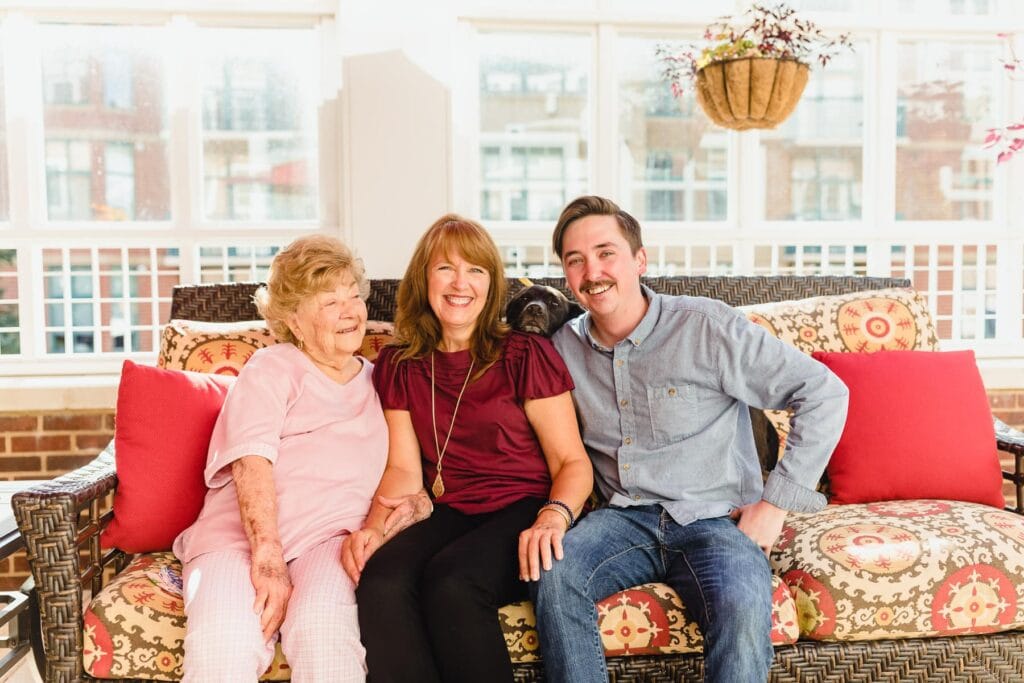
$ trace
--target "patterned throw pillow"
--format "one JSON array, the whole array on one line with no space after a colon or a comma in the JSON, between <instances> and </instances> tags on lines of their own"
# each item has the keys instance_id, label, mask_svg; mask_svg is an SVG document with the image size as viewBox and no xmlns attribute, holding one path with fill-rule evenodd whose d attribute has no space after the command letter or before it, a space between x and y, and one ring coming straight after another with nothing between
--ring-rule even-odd
<instances>
[{"instance_id":1,"label":"patterned throw pillow","mask_svg":"<svg viewBox=\"0 0 1024 683\"><path fill-rule=\"evenodd\" d=\"M158 367L210 373L236 375L256 350L274 344L277 340L264 321L247 321L227 323L202 322L183 320L173 320L164 328L158 360ZM369 321L360 354L372 361L376 359L379 350L393 338L393 324L389 322Z\"/></svg>"},{"instance_id":2,"label":"patterned throw pillow","mask_svg":"<svg viewBox=\"0 0 1024 683\"><path fill-rule=\"evenodd\" d=\"M790 513L770 559L775 574L782 576L795 595L802 639L842 641L980 634L1024 627L1024 553L1024 518L1011 512L972 503L932 500L912 500L829 506L820 513Z\"/></svg>"},{"instance_id":3,"label":"patterned throw pillow","mask_svg":"<svg viewBox=\"0 0 1024 683\"><path fill-rule=\"evenodd\" d=\"M84 667L87 673L98 678L140 678L158 680L178 680L182 674L183 644L185 633L180 564L170 552L140 555L93 598L85 613ZM663 584L651 583L618 593L598 603L600 631L607 656L697 652L702 651L702 636L674 591ZM501 608L499 618L513 663L540 660L534 613L531 602L519 602ZM798 625L796 605L790 590L778 577L773 576L772 644L791 644L797 641ZM288 680L290 670L278 645L273 663L261 680Z\"/></svg>"},{"instance_id":4,"label":"patterned throw pillow","mask_svg":"<svg viewBox=\"0 0 1024 683\"><path fill-rule=\"evenodd\" d=\"M773 335L808 354L818 351L839 352L869 352L881 350L939 350L938 338L930 312L924 299L913 288L892 288L841 295L833 295L739 307L749 320L763 327ZM779 433L779 458L783 454L790 425L788 411L765 410L765 414Z\"/></svg>"}]
</instances>

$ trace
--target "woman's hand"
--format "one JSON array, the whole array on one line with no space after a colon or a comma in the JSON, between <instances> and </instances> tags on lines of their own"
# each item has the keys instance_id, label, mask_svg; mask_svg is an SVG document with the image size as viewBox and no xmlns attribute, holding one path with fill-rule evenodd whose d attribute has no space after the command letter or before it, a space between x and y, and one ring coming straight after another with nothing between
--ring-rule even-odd
<instances>
[{"instance_id":1,"label":"woman's hand","mask_svg":"<svg viewBox=\"0 0 1024 683\"><path fill-rule=\"evenodd\" d=\"M564 557L562 540L567 530L567 525L564 517L556 511L549 509L542 509L535 522L531 527L521 532L519 539L519 578L524 581L540 579L541 568L549 571L552 567L552 558L559 561Z\"/></svg>"},{"instance_id":2,"label":"woman's hand","mask_svg":"<svg viewBox=\"0 0 1024 683\"><path fill-rule=\"evenodd\" d=\"M386 497L379 494L376 499L378 503L390 511L384 522L383 537L391 537L412 525L429 517L433 510L433 505L424 487L416 493L411 495L398 497Z\"/></svg>"},{"instance_id":3,"label":"woman's hand","mask_svg":"<svg viewBox=\"0 0 1024 683\"><path fill-rule=\"evenodd\" d=\"M366 527L350 534L344 539L341 551L341 562L344 569L354 584L358 585L360 577L366 563L373 554L383 543L384 534L381 530L373 527Z\"/></svg>"},{"instance_id":4,"label":"woman's hand","mask_svg":"<svg viewBox=\"0 0 1024 683\"><path fill-rule=\"evenodd\" d=\"M250 576L256 595L253 608L255 613L259 615L261 629L266 643L278 631L286 616L287 606L292 590L287 565L284 560L280 545L273 547L269 546L258 549L253 553Z\"/></svg>"}]
</instances>

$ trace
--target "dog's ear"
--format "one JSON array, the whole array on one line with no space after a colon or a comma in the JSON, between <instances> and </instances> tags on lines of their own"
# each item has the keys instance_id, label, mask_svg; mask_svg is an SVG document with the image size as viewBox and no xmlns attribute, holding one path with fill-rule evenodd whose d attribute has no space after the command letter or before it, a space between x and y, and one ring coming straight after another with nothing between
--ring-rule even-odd
<instances>
[{"instance_id":1,"label":"dog's ear","mask_svg":"<svg viewBox=\"0 0 1024 683\"><path fill-rule=\"evenodd\" d=\"M525 297L521 295L528 288L523 288L513 296L508 302L506 307L505 316L506 321L510 324L519 316L525 304Z\"/></svg>"},{"instance_id":2,"label":"dog's ear","mask_svg":"<svg viewBox=\"0 0 1024 683\"><path fill-rule=\"evenodd\" d=\"M585 309L580 305L574 301L568 301L568 311L566 321L571 320L581 315L585 312Z\"/></svg>"}]
</instances>

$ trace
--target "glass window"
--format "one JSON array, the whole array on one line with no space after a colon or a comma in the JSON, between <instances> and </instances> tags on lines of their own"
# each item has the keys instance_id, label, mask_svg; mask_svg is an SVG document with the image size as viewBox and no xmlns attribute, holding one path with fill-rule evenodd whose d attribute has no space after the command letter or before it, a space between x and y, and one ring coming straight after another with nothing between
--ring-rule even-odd
<instances>
[{"instance_id":1,"label":"glass window","mask_svg":"<svg viewBox=\"0 0 1024 683\"><path fill-rule=\"evenodd\" d=\"M728 138L724 130L713 125L696 103L692 89L677 101L661 74L662 69L655 57L655 48L661 41L643 38L624 38L619 41L618 77L619 85L619 177L623 184L621 194L624 208L639 219L652 221L695 220L725 220L727 204L727 160Z\"/></svg>"},{"instance_id":2,"label":"glass window","mask_svg":"<svg viewBox=\"0 0 1024 683\"><path fill-rule=\"evenodd\" d=\"M168 319L171 291L180 281L178 249L161 248L127 248L101 247L97 248L43 249L44 285L44 327L47 354L133 352L152 352L157 350L160 327Z\"/></svg>"},{"instance_id":3,"label":"glass window","mask_svg":"<svg viewBox=\"0 0 1024 683\"><path fill-rule=\"evenodd\" d=\"M930 41L900 42L898 52L896 180L896 219L901 220L949 220L990 219L992 215L994 162L993 153L981 147L987 127L992 126L993 112L998 111L996 76L999 52L995 45Z\"/></svg>"},{"instance_id":4,"label":"glass window","mask_svg":"<svg viewBox=\"0 0 1024 683\"><path fill-rule=\"evenodd\" d=\"M310 30L239 30L211 29L204 32L205 52L202 65L204 216L216 220L311 220L317 218L317 140L315 76L318 72L314 40Z\"/></svg>"},{"instance_id":5,"label":"glass window","mask_svg":"<svg viewBox=\"0 0 1024 683\"><path fill-rule=\"evenodd\" d=\"M9 178L7 169L6 132L6 123L5 100L4 65L2 57L2 50L0 50L0 221L5 221L9 219Z\"/></svg>"},{"instance_id":6,"label":"glass window","mask_svg":"<svg viewBox=\"0 0 1024 683\"><path fill-rule=\"evenodd\" d=\"M921 15L921 14L972 15L994 15L997 10L997 0L897 0L896 4L897 12Z\"/></svg>"},{"instance_id":7,"label":"glass window","mask_svg":"<svg viewBox=\"0 0 1024 683\"><path fill-rule=\"evenodd\" d=\"M42 59L48 219L52 220L143 221L166 220L171 216L166 143L168 134L160 30L142 27L76 26L44 26Z\"/></svg>"},{"instance_id":8,"label":"glass window","mask_svg":"<svg viewBox=\"0 0 1024 683\"><path fill-rule=\"evenodd\" d=\"M854 53L842 53L832 59L826 68L813 68L809 82L794 113L778 129L762 131L761 136L765 207L764 214L768 220L856 220L861 218L862 202L862 157L864 144L863 63L865 50L863 46Z\"/></svg>"},{"instance_id":9,"label":"glass window","mask_svg":"<svg viewBox=\"0 0 1024 683\"><path fill-rule=\"evenodd\" d=\"M242 282L265 281L268 275L270 264L275 254L280 250L279 246L254 247L250 246L205 246L199 248L200 281L213 283L222 282Z\"/></svg>"},{"instance_id":10,"label":"glass window","mask_svg":"<svg viewBox=\"0 0 1024 683\"><path fill-rule=\"evenodd\" d=\"M19 326L19 298L17 272L17 251L13 249L6 249L0 248L0 355L12 355L21 353Z\"/></svg>"},{"instance_id":11,"label":"glass window","mask_svg":"<svg viewBox=\"0 0 1024 683\"><path fill-rule=\"evenodd\" d=\"M585 192L588 186L589 102L591 39L586 36L559 34L487 33L481 35L480 74L480 101L481 215L484 220L554 220L568 200Z\"/></svg>"}]
</instances>

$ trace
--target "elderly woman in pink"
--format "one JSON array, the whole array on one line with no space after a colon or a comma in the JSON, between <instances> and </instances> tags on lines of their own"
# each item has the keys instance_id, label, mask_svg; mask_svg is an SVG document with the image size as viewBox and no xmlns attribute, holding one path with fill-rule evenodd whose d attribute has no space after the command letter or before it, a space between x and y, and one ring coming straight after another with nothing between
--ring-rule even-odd
<instances>
[{"instance_id":1,"label":"elderly woman in pink","mask_svg":"<svg viewBox=\"0 0 1024 683\"><path fill-rule=\"evenodd\" d=\"M292 681L364 681L364 651L360 643L353 584L338 560L345 535L361 528L387 459L387 426L371 380L372 364L356 355L365 334L367 284L360 261L337 239L316 235L297 239L274 258L267 285L256 293L256 305L281 343L257 351L246 365L228 395L211 439L205 475L209 489L199 518L175 540L174 553L183 561L186 622L184 681L256 681L271 663L278 636L292 671Z\"/></svg>"}]
</instances>

